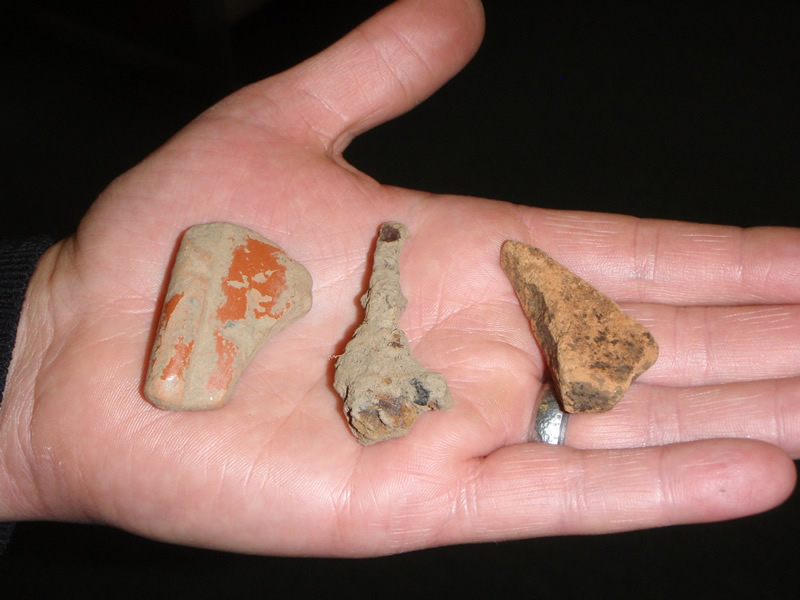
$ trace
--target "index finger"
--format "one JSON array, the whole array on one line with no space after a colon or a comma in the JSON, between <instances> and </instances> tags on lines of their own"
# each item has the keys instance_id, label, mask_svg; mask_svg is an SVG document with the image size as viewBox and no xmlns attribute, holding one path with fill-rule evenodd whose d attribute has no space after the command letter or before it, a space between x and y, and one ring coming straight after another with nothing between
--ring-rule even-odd
<instances>
[{"instance_id":1,"label":"index finger","mask_svg":"<svg viewBox=\"0 0 800 600\"><path fill-rule=\"evenodd\" d=\"M542 248L557 260L618 302L647 302L680 305L725 305L779 303L791 304L800 302L800 230L781 227L746 228L657 220L607 214L539 209L523 209L523 219L530 237L526 242Z\"/></svg>"}]
</instances>

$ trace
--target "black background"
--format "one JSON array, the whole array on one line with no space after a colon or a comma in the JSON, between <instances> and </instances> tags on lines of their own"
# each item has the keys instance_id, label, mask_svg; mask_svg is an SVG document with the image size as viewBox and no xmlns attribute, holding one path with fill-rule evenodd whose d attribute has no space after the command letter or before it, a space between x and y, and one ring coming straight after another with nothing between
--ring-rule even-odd
<instances>
[{"instance_id":1,"label":"black background","mask_svg":"<svg viewBox=\"0 0 800 600\"><path fill-rule=\"evenodd\" d=\"M800 43L796 34L800 13L796 3L755 3L714 8L693 3L554 3L550 6L488 0L486 40L471 64L431 99L404 116L355 140L345 157L381 182L431 191L475 195L525 204L727 224L800 226L798 139ZM215 100L240 85L277 73L325 47L386 3L375 1L273 0L229 26L219 17L216 1L126 0L97 9L93 3L38 0L7 8L1 26L0 167L3 203L2 236L69 235L95 196L115 177L147 155ZM77 592L86 597L305 597L341 594L370 597L526 595L532 597L796 597L798 589L800 495L796 492L786 504L768 513L735 521L602 536L554 538L434 549L369 560L307 559L247 556L161 544L102 526L21 523L0 563L2 598L45 597Z\"/></svg>"}]
</instances>

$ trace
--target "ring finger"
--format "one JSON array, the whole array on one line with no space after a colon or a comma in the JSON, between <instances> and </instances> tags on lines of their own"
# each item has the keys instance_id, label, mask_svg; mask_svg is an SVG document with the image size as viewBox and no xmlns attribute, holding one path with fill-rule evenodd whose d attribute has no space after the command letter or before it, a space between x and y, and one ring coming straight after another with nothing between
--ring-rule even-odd
<instances>
[{"instance_id":1,"label":"ring finger","mask_svg":"<svg viewBox=\"0 0 800 600\"><path fill-rule=\"evenodd\" d=\"M613 410L602 414L571 415L567 429L566 444L576 448L593 448L602 449L652 446L715 438L744 438L761 440L779 446L795 458L800 457L800 377L729 384L680 388L635 384Z\"/></svg>"}]
</instances>

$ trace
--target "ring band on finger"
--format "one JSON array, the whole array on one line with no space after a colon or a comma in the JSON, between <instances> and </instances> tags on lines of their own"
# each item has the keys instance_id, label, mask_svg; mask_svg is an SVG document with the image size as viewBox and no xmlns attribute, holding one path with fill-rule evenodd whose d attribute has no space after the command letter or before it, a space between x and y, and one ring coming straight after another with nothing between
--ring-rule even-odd
<instances>
[{"instance_id":1,"label":"ring band on finger","mask_svg":"<svg viewBox=\"0 0 800 600\"><path fill-rule=\"evenodd\" d=\"M538 407L533 417L529 431L529 441L538 442L556 445L564 445L569 414L561 410L552 384L548 383L543 385L539 394Z\"/></svg>"}]
</instances>

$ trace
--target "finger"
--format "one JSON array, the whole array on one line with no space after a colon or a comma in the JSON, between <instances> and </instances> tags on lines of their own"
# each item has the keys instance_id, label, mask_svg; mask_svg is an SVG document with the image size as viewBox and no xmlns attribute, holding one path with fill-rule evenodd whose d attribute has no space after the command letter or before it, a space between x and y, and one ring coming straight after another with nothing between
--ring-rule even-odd
<instances>
[{"instance_id":1,"label":"finger","mask_svg":"<svg viewBox=\"0 0 800 600\"><path fill-rule=\"evenodd\" d=\"M800 230L787 228L763 228L743 229L734 227L654 220L606 214L529 209L522 214L530 233L528 242L540 247L569 268L617 301L652 302L681 305L690 304L718 305L723 304L793 303L800 301Z\"/></svg>"},{"instance_id":2,"label":"finger","mask_svg":"<svg viewBox=\"0 0 800 600\"><path fill-rule=\"evenodd\" d=\"M401 0L384 9L325 51L290 70L248 89L246 110L283 131L303 136L334 151L341 152L355 135L407 111L425 99L461 69L476 51L483 34L483 11L478 0Z\"/></svg>"},{"instance_id":3,"label":"finger","mask_svg":"<svg viewBox=\"0 0 800 600\"><path fill-rule=\"evenodd\" d=\"M464 481L442 535L444 543L529 537L536 535L586 534L613 532L675 524L724 520L764 511L784 501L794 488L796 473L793 462L780 449L767 444L743 440L717 440L635 450L580 451L537 444L522 444L506 447L477 462L473 477Z\"/></svg>"},{"instance_id":4,"label":"finger","mask_svg":"<svg viewBox=\"0 0 800 600\"><path fill-rule=\"evenodd\" d=\"M568 432L568 446L579 448L625 448L660 445L712 438L746 438L760 440L778 446L795 458L800 457L800 377L774 380L687 388L671 388L638 384L633 386L612 412L593 415L574 415L570 418Z\"/></svg>"},{"instance_id":5,"label":"finger","mask_svg":"<svg viewBox=\"0 0 800 600\"><path fill-rule=\"evenodd\" d=\"M640 381L672 386L704 385L800 376L800 305L771 305L731 307L679 307L660 305L624 305L625 311L647 327L659 343L659 356L655 365L642 375Z\"/></svg>"}]
</instances>

